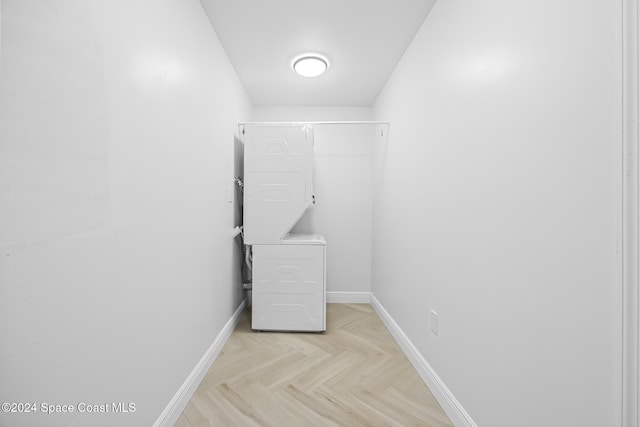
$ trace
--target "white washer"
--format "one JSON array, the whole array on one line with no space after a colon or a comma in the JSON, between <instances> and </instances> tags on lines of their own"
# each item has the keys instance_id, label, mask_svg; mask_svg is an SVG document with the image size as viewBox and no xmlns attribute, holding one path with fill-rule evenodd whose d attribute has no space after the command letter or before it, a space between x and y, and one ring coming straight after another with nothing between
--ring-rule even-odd
<instances>
[{"instance_id":1,"label":"white washer","mask_svg":"<svg viewBox=\"0 0 640 427\"><path fill-rule=\"evenodd\" d=\"M244 244L252 246L252 328L258 330L303 331L326 331L326 241L322 235L293 235L288 233L315 201L313 191L314 133L310 125L298 123L265 123L243 125L244 156Z\"/></svg>"},{"instance_id":2,"label":"white washer","mask_svg":"<svg viewBox=\"0 0 640 427\"><path fill-rule=\"evenodd\" d=\"M326 241L322 235L293 235L287 234L280 245L253 245L252 329L259 330L302 331L326 331Z\"/></svg>"}]
</instances>

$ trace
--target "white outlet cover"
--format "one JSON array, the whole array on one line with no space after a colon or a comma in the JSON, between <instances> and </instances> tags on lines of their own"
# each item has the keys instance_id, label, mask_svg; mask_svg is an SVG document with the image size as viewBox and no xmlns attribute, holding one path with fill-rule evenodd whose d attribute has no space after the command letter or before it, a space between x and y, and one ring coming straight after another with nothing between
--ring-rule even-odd
<instances>
[{"instance_id":1,"label":"white outlet cover","mask_svg":"<svg viewBox=\"0 0 640 427\"><path fill-rule=\"evenodd\" d=\"M436 337L439 333L438 317L438 313L433 310L430 310L430 325L431 331Z\"/></svg>"}]
</instances>

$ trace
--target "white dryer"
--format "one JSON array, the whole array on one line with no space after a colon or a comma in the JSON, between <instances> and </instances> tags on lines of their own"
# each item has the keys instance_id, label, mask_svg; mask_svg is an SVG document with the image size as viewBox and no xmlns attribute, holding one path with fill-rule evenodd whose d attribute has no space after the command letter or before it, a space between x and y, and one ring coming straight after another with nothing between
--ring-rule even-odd
<instances>
[{"instance_id":1,"label":"white dryer","mask_svg":"<svg viewBox=\"0 0 640 427\"><path fill-rule=\"evenodd\" d=\"M313 128L305 124L262 123L244 125L244 241L252 249L252 328L258 330L303 331L326 331L326 239L321 235L291 235L290 231L307 209L314 205L313 184Z\"/></svg>"}]
</instances>

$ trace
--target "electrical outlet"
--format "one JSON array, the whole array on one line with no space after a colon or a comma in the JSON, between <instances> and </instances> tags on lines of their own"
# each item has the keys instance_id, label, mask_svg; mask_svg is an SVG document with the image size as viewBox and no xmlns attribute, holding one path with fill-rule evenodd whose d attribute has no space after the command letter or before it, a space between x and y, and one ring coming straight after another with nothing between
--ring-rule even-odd
<instances>
[{"instance_id":1,"label":"electrical outlet","mask_svg":"<svg viewBox=\"0 0 640 427\"><path fill-rule=\"evenodd\" d=\"M439 334L438 313L432 309L430 311L430 324L431 332L435 335L437 336Z\"/></svg>"}]
</instances>

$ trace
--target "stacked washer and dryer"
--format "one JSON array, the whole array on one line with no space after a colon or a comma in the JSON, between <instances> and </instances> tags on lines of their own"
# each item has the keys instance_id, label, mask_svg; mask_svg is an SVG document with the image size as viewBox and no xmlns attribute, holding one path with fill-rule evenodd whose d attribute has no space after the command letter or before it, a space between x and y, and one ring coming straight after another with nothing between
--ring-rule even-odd
<instances>
[{"instance_id":1,"label":"stacked washer and dryer","mask_svg":"<svg viewBox=\"0 0 640 427\"><path fill-rule=\"evenodd\" d=\"M245 245L249 245L252 255L252 330L294 331L326 331L326 241L323 235L315 234L290 234L291 230L307 209L316 204L313 189L314 142L313 128L309 124L283 123L252 123L243 125L244 161L244 189L243 228Z\"/></svg>"}]
</instances>

